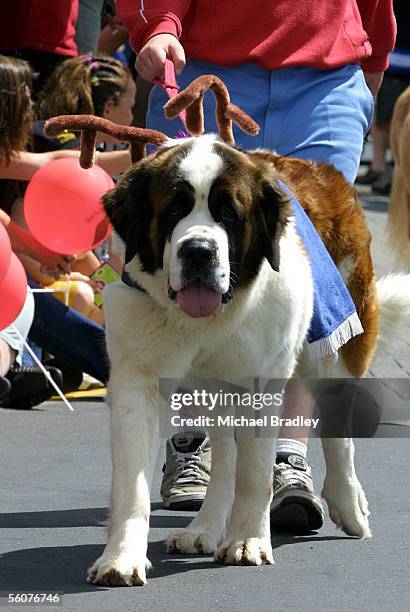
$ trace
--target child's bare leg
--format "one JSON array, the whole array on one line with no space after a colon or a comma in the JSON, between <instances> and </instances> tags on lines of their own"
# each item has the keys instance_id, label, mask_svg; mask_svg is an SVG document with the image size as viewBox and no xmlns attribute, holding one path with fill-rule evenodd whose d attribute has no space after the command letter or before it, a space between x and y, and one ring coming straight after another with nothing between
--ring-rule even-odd
<instances>
[{"instance_id":1,"label":"child's bare leg","mask_svg":"<svg viewBox=\"0 0 410 612\"><path fill-rule=\"evenodd\" d=\"M14 362L16 358L17 354L6 342L6 341L0 338L0 376L4 376L9 370L11 366Z\"/></svg>"}]
</instances>

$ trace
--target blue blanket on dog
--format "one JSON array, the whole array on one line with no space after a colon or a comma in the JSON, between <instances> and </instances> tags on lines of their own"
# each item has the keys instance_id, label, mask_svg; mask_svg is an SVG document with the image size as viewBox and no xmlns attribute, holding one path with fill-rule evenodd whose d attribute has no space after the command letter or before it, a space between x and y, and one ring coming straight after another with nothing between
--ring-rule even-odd
<instances>
[{"instance_id":1,"label":"blue blanket on dog","mask_svg":"<svg viewBox=\"0 0 410 612\"><path fill-rule=\"evenodd\" d=\"M281 182L281 186L291 197L297 231L304 244L309 256L314 286L314 299L313 314L307 340L306 352L309 358L316 359L334 353L354 336L364 332L355 308L353 301L332 259L312 223L299 202L285 184Z\"/></svg>"}]
</instances>

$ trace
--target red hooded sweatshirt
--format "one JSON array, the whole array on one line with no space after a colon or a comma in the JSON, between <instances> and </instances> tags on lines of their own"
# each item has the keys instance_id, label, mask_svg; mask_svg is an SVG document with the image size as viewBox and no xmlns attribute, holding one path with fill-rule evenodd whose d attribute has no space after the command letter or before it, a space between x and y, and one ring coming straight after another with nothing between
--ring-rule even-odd
<instances>
[{"instance_id":1,"label":"red hooded sweatshirt","mask_svg":"<svg viewBox=\"0 0 410 612\"><path fill-rule=\"evenodd\" d=\"M70 57L77 55L77 48L75 40L75 30L78 14L78 0L5 0L2 4L1 11L0 34L0 50L33 49Z\"/></svg>"},{"instance_id":2,"label":"red hooded sweatshirt","mask_svg":"<svg viewBox=\"0 0 410 612\"><path fill-rule=\"evenodd\" d=\"M116 0L117 13L130 32L130 41L137 53L150 38L161 33L171 34L179 38L189 58L232 67L247 62L254 63L265 69L271 70L294 66L306 66L324 69L332 69L351 63L361 64L364 71L375 72L385 70L388 65L388 55L394 46L396 27L391 0L166 0Z\"/></svg>"}]
</instances>

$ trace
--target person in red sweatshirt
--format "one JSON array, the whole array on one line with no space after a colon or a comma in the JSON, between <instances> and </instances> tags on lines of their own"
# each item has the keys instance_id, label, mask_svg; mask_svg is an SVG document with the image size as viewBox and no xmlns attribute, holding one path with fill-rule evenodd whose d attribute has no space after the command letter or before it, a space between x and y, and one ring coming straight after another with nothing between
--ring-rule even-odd
<instances>
[{"instance_id":1,"label":"person in red sweatshirt","mask_svg":"<svg viewBox=\"0 0 410 612\"><path fill-rule=\"evenodd\" d=\"M38 77L33 84L34 95L41 89L45 81L58 63L70 57L75 57L78 53L75 38L77 20L78 16L79 0L14 0L3 3L0 26L0 52L4 55L10 55L28 61Z\"/></svg>"},{"instance_id":2,"label":"person in red sweatshirt","mask_svg":"<svg viewBox=\"0 0 410 612\"><path fill-rule=\"evenodd\" d=\"M356 178L365 135L369 128L373 111L373 98L379 89L395 39L396 27L391 0L278 0L274 2L234 0L211 2L207 0L117 0L117 14L129 30L131 43L137 54L136 67L143 80L152 81L163 76L165 59L173 60L181 89L202 74L216 74L226 83L232 100L254 118L262 126L259 135L253 138L234 129L235 141L246 149L269 148L279 154L333 164L351 184ZM272 523L299 531L318 529L322 525L324 514L321 500L314 492L310 468L305 460L309 433L305 428L288 430L279 435L273 480ZM167 507L178 507L179 492L187 499L188 486L195 504L206 489L204 483L209 477L209 451L199 435L196 452L204 460L196 462L198 474L185 476L182 448L178 448L180 433L167 442L167 462L161 494ZM162 107L167 99L164 91L157 87L151 90L146 125L175 137L183 127L178 118L172 121L164 119ZM286 402L284 417L310 416L310 399L300 387L293 392L294 403ZM217 131L214 115L214 101L209 93L203 99L206 131ZM189 450L191 455L194 450L191 442Z\"/></svg>"}]
</instances>

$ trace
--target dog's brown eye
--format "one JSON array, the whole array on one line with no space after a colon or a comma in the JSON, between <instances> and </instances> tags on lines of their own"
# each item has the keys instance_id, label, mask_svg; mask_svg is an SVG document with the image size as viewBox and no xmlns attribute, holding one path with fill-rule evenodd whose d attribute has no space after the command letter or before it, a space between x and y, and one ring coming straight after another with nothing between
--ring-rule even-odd
<instances>
[{"instance_id":1,"label":"dog's brown eye","mask_svg":"<svg viewBox=\"0 0 410 612\"><path fill-rule=\"evenodd\" d=\"M165 224L167 237L169 237L177 223L183 218L188 215L194 206L195 201L193 188L187 183L183 182L176 187L171 199L168 203L162 214Z\"/></svg>"},{"instance_id":2,"label":"dog's brown eye","mask_svg":"<svg viewBox=\"0 0 410 612\"><path fill-rule=\"evenodd\" d=\"M242 221L242 216L240 211L234 201L231 192L220 186L216 183L211 188L209 196L209 209L215 221L222 225L227 229L238 226Z\"/></svg>"},{"instance_id":3,"label":"dog's brown eye","mask_svg":"<svg viewBox=\"0 0 410 612\"><path fill-rule=\"evenodd\" d=\"M168 207L167 212L167 216L168 220L173 221L178 221L185 216L191 211L193 207L191 199L184 197L179 198L175 198Z\"/></svg>"},{"instance_id":4,"label":"dog's brown eye","mask_svg":"<svg viewBox=\"0 0 410 612\"><path fill-rule=\"evenodd\" d=\"M213 215L217 222L228 230L238 227L242 224L242 217L239 211L233 203L234 202L230 202L224 204L220 209L215 211Z\"/></svg>"}]
</instances>

